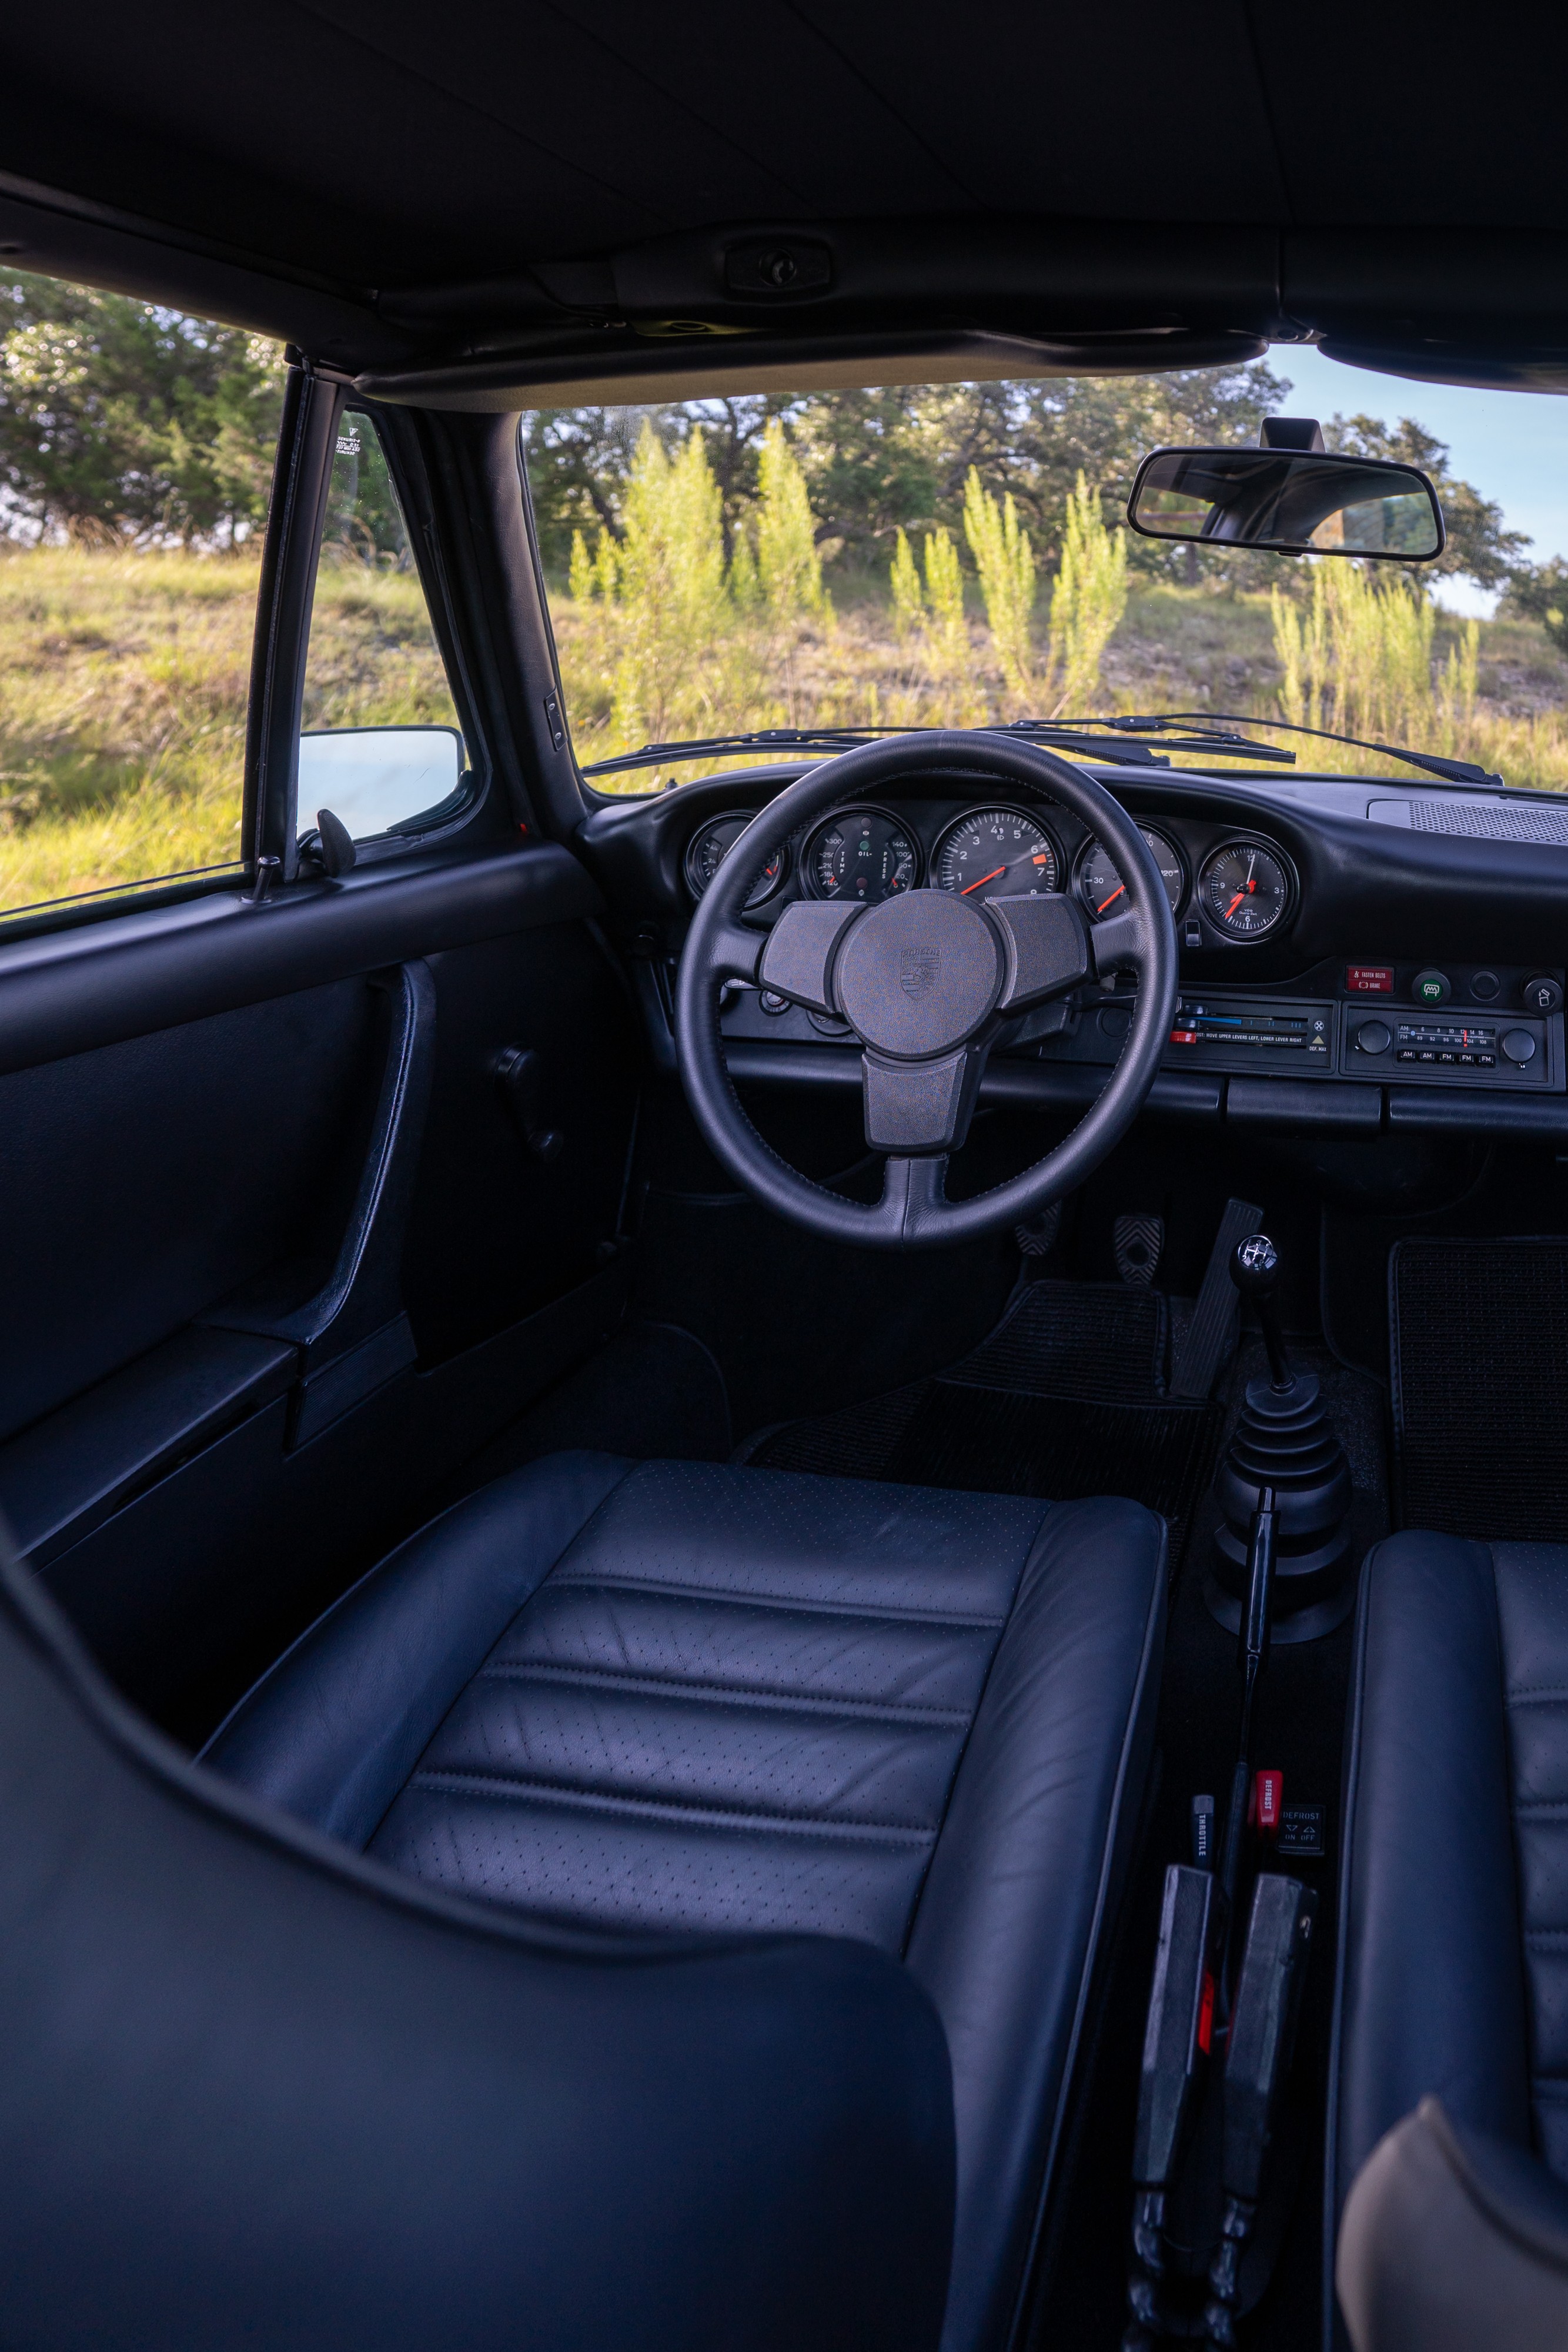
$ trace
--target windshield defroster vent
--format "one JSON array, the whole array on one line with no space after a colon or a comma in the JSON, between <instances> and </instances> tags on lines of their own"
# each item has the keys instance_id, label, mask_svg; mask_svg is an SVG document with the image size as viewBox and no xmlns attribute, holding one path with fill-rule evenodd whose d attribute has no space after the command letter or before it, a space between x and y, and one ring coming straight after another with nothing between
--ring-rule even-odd
<instances>
[{"instance_id":1,"label":"windshield defroster vent","mask_svg":"<svg viewBox=\"0 0 1568 2352\"><path fill-rule=\"evenodd\" d=\"M1368 820L1415 830L1453 835L1568 845L1568 813L1530 805L1469 801L1379 800L1368 803Z\"/></svg>"}]
</instances>

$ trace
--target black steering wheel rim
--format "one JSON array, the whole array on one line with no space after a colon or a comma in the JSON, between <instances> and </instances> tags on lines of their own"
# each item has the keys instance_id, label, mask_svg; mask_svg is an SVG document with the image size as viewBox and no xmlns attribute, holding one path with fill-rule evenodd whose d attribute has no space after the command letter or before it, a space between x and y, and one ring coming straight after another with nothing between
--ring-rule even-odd
<instances>
[{"instance_id":1,"label":"black steering wheel rim","mask_svg":"<svg viewBox=\"0 0 1568 2352\"><path fill-rule=\"evenodd\" d=\"M1157 866L1133 816L1085 770L1025 739L977 730L952 730L891 738L837 755L809 771L767 803L725 858L697 907L683 953L676 988L675 1040L682 1082L697 1125L716 1158L743 1188L776 1213L830 1240L894 1249L952 1245L1027 1220L1082 1181L1128 1130L1149 1093L1170 1031L1176 994L1178 958L1174 922ZM773 1150L747 1118L728 1073L719 1024L719 992L726 978L754 981L768 936L743 924L743 900L758 867L804 824L832 806L864 796L912 774L980 762L988 772L1041 793L1068 808L1104 844L1128 887L1129 911L1103 931L1114 935L1115 962L1134 969L1139 984L1127 1039L1104 1088L1068 1136L1024 1173L973 1199L950 1203L942 1192L947 1154L935 1150L889 1155L883 1193L875 1204L850 1201L801 1175Z\"/></svg>"}]
</instances>

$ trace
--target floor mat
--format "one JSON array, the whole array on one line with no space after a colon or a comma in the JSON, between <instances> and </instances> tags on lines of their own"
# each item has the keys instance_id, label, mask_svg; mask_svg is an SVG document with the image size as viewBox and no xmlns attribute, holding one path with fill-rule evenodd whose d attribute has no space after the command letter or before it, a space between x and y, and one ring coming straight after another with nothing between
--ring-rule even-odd
<instances>
[{"instance_id":1,"label":"floor mat","mask_svg":"<svg viewBox=\"0 0 1568 2352\"><path fill-rule=\"evenodd\" d=\"M1400 1523L1486 1539L1568 1541L1568 1243L1559 1239L1472 1240L1407 1237L1391 1251L1389 1278L1391 1372Z\"/></svg>"},{"instance_id":2,"label":"floor mat","mask_svg":"<svg viewBox=\"0 0 1568 2352\"><path fill-rule=\"evenodd\" d=\"M763 1435L747 1455L758 1465L1064 1500L1102 1494L1124 1495L1163 1514L1172 1525L1172 1564L1179 1558L1188 1519L1210 1476L1225 1413L1218 1404L1171 1402L1164 1396L1170 1340L1168 1305L1160 1293L1122 1286L1040 1281L1024 1289L1001 1324L969 1356L946 1372L834 1414L797 1422Z\"/></svg>"}]
</instances>

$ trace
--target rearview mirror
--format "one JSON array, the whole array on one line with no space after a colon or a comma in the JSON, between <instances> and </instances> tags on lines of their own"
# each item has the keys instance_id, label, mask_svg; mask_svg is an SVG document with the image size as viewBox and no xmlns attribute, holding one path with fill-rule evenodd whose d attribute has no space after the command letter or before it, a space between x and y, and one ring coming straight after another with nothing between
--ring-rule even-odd
<instances>
[{"instance_id":1,"label":"rearview mirror","mask_svg":"<svg viewBox=\"0 0 1568 2352\"><path fill-rule=\"evenodd\" d=\"M464 764L464 740L456 729L444 726L395 726L302 733L299 740L298 806L301 831L309 830L321 808L332 811L353 840L364 840L391 832L416 818L430 819L448 803L457 805Z\"/></svg>"},{"instance_id":2,"label":"rearview mirror","mask_svg":"<svg viewBox=\"0 0 1568 2352\"><path fill-rule=\"evenodd\" d=\"M1156 449L1141 463L1128 503L1127 520L1134 530L1150 537L1285 552L1427 562L1442 553L1446 536L1441 509L1431 481L1414 467L1306 448Z\"/></svg>"}]
</instances>

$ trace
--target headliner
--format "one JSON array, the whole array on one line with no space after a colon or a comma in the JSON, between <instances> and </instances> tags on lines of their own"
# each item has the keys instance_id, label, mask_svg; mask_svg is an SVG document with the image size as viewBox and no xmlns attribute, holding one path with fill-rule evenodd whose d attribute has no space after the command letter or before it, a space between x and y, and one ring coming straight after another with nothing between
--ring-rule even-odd
<instances>
[{"instance_id":1,"label":"headliner","mask_svg":"<svg viewBox=\"0 0 1568 2352\"><path fill-rule=\"evenodd\" d=\"M699 389L1195 365L1313 334L1342 359L1450 380L1568 388L1568 179L1560 165L1568 22L1542 9L1371 5L1301 12L1245 0L991 6L970 14L928 0L254 0L242 15L184 0L132 7L80 0L69 8L10 10L0 43L6 105L0 150L0 247L16 263L132 291L274 332L389 396L495 408L546 398L655 398ZM783 252L795 280L780 289L765 274Z\"/></svg>"}]
</instances>

